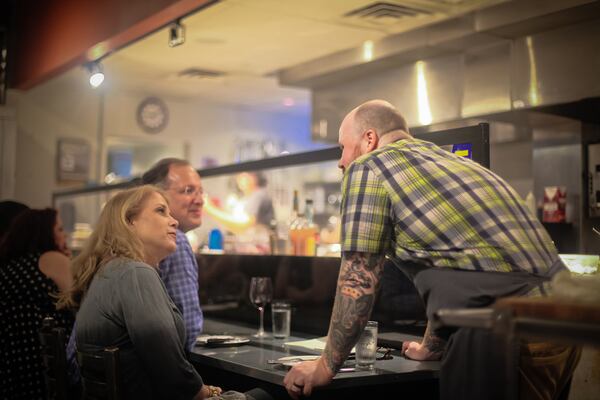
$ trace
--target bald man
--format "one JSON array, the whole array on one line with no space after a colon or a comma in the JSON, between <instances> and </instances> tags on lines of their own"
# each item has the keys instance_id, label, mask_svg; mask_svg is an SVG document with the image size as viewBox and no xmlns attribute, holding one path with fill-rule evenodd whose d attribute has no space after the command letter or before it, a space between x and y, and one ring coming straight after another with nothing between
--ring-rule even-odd
<instances>
[{"instance_id":1,"label":"bald man","mask_svg":"<svg viewBox=\"0 0 600 400\"><path fill-rule=\"evenodd\" d=\"M370 316L382 274L385 256L390 257L413 281L425 302L430 321L439 308L488 307L495 299L509 295L540 296L548 290L547 281L556 273L565 269L549 236L518 195L502 178L473 161L448 152L431 143L413 138L402 115L389 102L374 100L360 105L345 117L340 127L339 138L342 154L338 166L344 173L342 187L342 259L326 347L319 360L298 364L283 380L291 397L309 396L313 388L329 384L358 340ZM493 398L489 391L499 374L489 370L490 335L463 328L449 334L428 323L423 342L404 343L403 354L413 360L443 360L440 381L441 399ZM578 352L572 347L547 347L560 359L566 373L531 382L534 386L546 385L550 392L559 391L577 362Z\"/></svg>"}]
</instances>

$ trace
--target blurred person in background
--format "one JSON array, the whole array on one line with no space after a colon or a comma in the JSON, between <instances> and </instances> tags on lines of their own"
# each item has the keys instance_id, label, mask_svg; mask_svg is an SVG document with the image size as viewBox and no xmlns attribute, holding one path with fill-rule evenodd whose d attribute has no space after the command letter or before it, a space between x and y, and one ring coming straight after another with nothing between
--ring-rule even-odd
<instances>
[{"instance_id":1,"label":"blurred person in background","mask_svg":"<svg viewBox=\"0 0 600 400\"><path fill-rule=\"evenodd\" d=\"M243 172L236 175L235 180L236 188L242 196L231 208L231 210L224 210L219 207L208 198L205 205L205 211L218 222L222 224L228 229L235 233L242 232L247 229L254 226L259 225L269 228L275 216L272 200L267 190L267 180L263 173L257 172Z\"/></svg>"},{"instance_id":2,"label":"blurred person in background","mask_svg":"<svg viewBox=\"0 0 600 400\"><path fill-rule=\"evenodd\" d=\"M206 198L204 208L207 214L229 231L236 235L236 252L266 254L272 252L271 236L274 232L274 227L276 223L275 214L272 200L267 188L267 180L264 174L260 172L242 172L235 176L235 186L241 197L229 196L227 207L221 209L213 199Z\"/></svg>"},{"instance_id":3,"label":"blurred person in background","mask_svg":"<svg viewBox=\"0 0 600 400\"><path fill-rule=\"evenodd\" d=\"M60 297L59 307L77 309L76 343L79 351L98 354L108 347L118 347L120 351L120 380L123 385L125 399L203 399L220 394L222 389L206 385L187 359L186 331L182 315L168 294L158 272L160 262L176 250L178 222L173 218L165 195L155 187L146 185L120 192L107 202L99 218L96 228L80 254L73 261L74 280L72 289Z\"/></svg>"},{"instance_id":4,"label":"blurred person in background","mask_svg":"<svg viewBox=\"0 0 600 400\"><path fill-rule=\"evenodd\" d=\"M260 172L242 172L236 178L236 182L239 189L242 194L242 201L245 213L250 217L250 223L263 225L269 228L275 217L274 209L272 200L267 190L267 180L264 174Z\"/></svg>"},{"instance_id":5,"label":"blurred person in background","mask_svg":"<svg viewBox=\"0 0 600 400\"><path fill-rule=\"evenodd\" d=\"M0 201L0 245L11 224L12 220L16 217L22 212L30 208L25 205L15 201L10 200Z\"/></svg>"},{"instance_id":6,"label":"blurred person in background","mask_svg":"<svg viewBox=\"0 0 600 400\"><path fill-rule=\"evenodd\" d=\"M45 317L52 317L56 322L58 327L63 327L69 338L74 319L70 311L56 311L56 295L67 291L72 284L66 239L61 220L56 210L48 208L43 210L25 210L13 222L0 247L0 318L2 322L0 336L0 399L46 399L46 392L43 373L44 369L38 332Z\"/></svg>"}]
</instances>

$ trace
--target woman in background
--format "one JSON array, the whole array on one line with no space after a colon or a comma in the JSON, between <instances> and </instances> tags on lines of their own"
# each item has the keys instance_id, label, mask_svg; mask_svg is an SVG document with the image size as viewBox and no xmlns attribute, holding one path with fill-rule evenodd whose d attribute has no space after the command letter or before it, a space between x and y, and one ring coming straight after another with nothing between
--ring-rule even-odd
<instances>
[{"instance_id":1,"label":"woman in background","mask_svg":"<svg viewBox=\"0 0 600 400\"><path fill-rule=\"evenodd\" d=\"M15 201L9 200L0 201L0 244L8 231L13 221L18 215L24 211L30 209L26 205Z\"/></svg>"},{"instance_id":2,"label":"woman in background","mask_svg":"<svg viewBox=\"0 0 600 400\"><path fill-rule=\"evenodd\" d=\"M78 309L76 335L76 344L79 351L97 354L107 347L118 347L120 351L120 379L123 385L123 397L129 399L203 399L220 394L222 389L203 384L202 379L187 360L184 346L186 334L182 316L168 295L157 271L159 262L176 249L176 235L177 221L171 217L167 201L160 190L149 185L122 191L107 202L100 216L96 228L80 254L73 261L74 284L72 290L60 298L59 306Z\"/></svg>"},{"instance_id":3,"label":"woman in background","mask_svg":"<svg viewBox=\"0 0 600 400\"><path fill-rule=\"evenodd\" d=\"M0 319L1 323L0 342L0 399L46 399L46 393L43 373L44 369L38 332L45 317L54 317L58 327L64 327L68 338L70 334L74 319L70 311L56 311L56 295L69 289L71 285L70 261L67 256L68 250L61 220L56 210L50 208L42 210L26 210L13 220L12 224L0 246Z\"/></svg>"}]
</instances>

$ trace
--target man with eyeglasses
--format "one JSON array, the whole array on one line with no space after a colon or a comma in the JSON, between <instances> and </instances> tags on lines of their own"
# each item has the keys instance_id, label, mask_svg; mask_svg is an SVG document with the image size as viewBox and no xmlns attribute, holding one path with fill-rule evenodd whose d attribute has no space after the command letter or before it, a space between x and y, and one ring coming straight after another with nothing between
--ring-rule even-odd
<instances>
[{"instance_id":1,"label":"man with eyeglasses","mask_svg":"<svg viewBox=\"0 0 600 400\"><path fill-rule=\"evenodd\" d=\"M188 351L192 348L196 338L202 329L203 317L198 298L198 267L195 255L186 237L185 233L200 226L202 221L203 193L201 178L194 168L187 161L175 158L166 158L159 161L142 176L142 183L154 185L164 190L168 200L172 216L179 222L176 239L177 250L159 264L159 273L171 298L183 315L185 323L187 336L186 343Z\"/></svg>"}]
</instances>

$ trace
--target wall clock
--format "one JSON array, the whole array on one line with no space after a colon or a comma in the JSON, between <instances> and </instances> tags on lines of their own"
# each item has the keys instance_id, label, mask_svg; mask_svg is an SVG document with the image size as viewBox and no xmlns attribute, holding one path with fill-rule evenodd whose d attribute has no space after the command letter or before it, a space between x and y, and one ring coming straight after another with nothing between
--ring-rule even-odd
<instances>
[{"instance_id":1,"label":"wall clock","mask_svg":"<svg viewBox=\"0 0 600 400\"><path fill-rule=\"evenodd\" d=\"M160 99L156 97L147 97L137 106L136 116L137 122L141 129L147 133L154 134L161 132L168 124L169 114L166 104Z\"/></svg>"}]
</instances>

